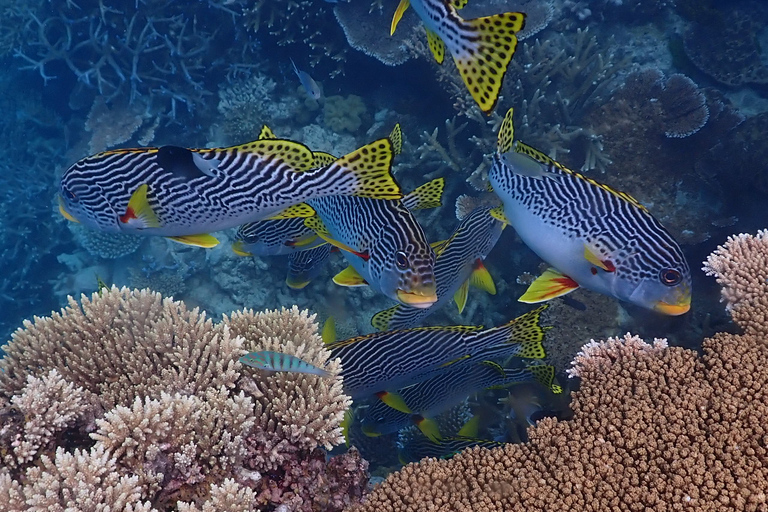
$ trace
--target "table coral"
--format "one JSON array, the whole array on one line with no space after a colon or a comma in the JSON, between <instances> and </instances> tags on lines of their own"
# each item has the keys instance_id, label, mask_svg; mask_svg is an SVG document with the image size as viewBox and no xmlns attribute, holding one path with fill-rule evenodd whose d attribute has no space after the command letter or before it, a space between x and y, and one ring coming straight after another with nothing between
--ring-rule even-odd
<instances>
[{"instance_id":1,"label":"table coral","mask_svg":"<svg viewBox=\"0 0 768 512\"><path fill-rule=\"evenodd\" d=\"M705 268L716 275L735 319L745 334L720 333L703 341L703 356L692 350L667 346L665 339L648 343L631 335L588 344L575 359L572 374L580 376L582 385L573 395L573 419L565 422L548 417L529 430L529 442L490 450L477 448L465 451L446 462L428 458L394 473L371 493L364 505L350 507L347 511L493 511L640 510L759 511L768 508L768 431L763 420L768 412L768 313L768 282L765 275L768 233L762 231L755 237L744 235L733 237L709 258Z\"/></svg>"}]
</instances>

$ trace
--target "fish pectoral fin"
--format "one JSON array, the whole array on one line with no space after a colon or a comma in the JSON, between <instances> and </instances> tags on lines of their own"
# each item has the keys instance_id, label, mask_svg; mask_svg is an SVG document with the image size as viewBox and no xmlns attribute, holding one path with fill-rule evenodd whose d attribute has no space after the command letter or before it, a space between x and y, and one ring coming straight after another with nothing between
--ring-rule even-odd
<instances>
[{"instance_id":1,"label":"fish pectoral fin","mask_svg":"<svg viewBox=\"0 0 768 512\"><path fill-rule=\"evenodd\" d=\"M609 260L601 260L595 253L591 248L586 245L584 247L584 256L587 261L591 264L607 272L615 272L616 269L613 263Z\"/></svg>"},{"instance_id":2,"label":"fish pectoral fin","mask_svg":"<svg viewBox=\"0 0 768 512\"><path fill-rule=\"evenodd\" d=\"M445 45L441 38L433 31L425 27L427 37L428 45L435 59L438 64L442 64L444 60L445 54Z\"/></svg>"},{"instance_id":3,"label":"fish pectoral fin","mask_svg":"<svg viewBox=\"0 0 768 512\"><path fill-rule=\"evenodd\" d=\"M257 140L270 140L277 139L277 138L273 131L267 125L263 125L260 132Z\"/></svg>"},{"instance_id":4,"label":"fish pectoral fin","mask_svg":"<svg viewBox=\"0 0 768 512\"><path fill-rule=\"evenodd\" d=\"M309 284L310 280L300 280L294 276L288 275L285 281L286 284L289 288L299 290L305 288Z\"/></svg>"},{"instance_id":5,"label":"fish pectoral fin","mask_svg":"<svg viewBox=\"0 0 768 512\"><path fill-rule=\"evenodd\" d=\"M412 414L413 412L410 408L405 402L401 395L396 393L392 393L385 391L376 393L376 396L384 403L390 407L398 411L408 414Z\"/></svg>"},{"instance_id":6,"label":"fish pectoral fin","mask_svg":"<svg viewBox=\"0 0 768 512\"><path fill-rule=\"evenodd\" d=\"M409 0L401 0L395 11L393 18L391 22L390 31L390 37L394 34L395 30L405 11L406 11L410 4Z\"/></svg>"},{"instance_id":7,"label":"fish pectoral fin","mask_svg":"<svg viewBox=\"0 0 768 512\"><path fill-rule=\"evenodd\" d=\"M196 235L170 236L167 239L186 245L207 248L213 248L219 244L219 240L208 234L198 234ZM236 254L245 255L251 255L248 253L238 253L235 250Z\"/></svg>"},{"instance_id":8,"label":"fish pectoral fin","mask_svg":"<svg viewBox=\"0 0 768 512\"><path fill-rule=\"evenodd\" d=\"M504 211L503 206L498 206L490 209L490 214L494 219L498 220L506 225L510 224L510 223Z\"/></svg>"},{"instance_id":9,"label":"fish pectoral fin","mask_svg":"<svg viewBox=\"0 0 768 512\"><path fill-rule=\"evenodd\" d=\"M331 316L329 316L324 323L321 332L321 338L324 344L327 345L336 342L336 336L335 319Z\"/></svg>"},{"instance_id":10,"label":"fish pectoral fin","mask_svg":"<svg viewBox=\"0 0 768 512\"><path fill-rule=\"evenodd\" d=\"M124 215L120 216L119 220L123 224L136 227L140 229L149 228L156 228L161 226L159 219L149 204L147 196L148 192L148 184L141 184L133 193L130 198Z\"/></svg>"},{"instance_id":11,"label":"fish pectoral fin","mask_svg":"<svg viewBox=\"0 0 768 512\"><path fill-rule=\"evenodd\" d=\"M403 138L402 134L402 130L400 124L396 123L388 137L392 144L393 155L398 155L402 153Z\"/></svg>"},{"instance_id":12,"label":"fish pectoral fin","mask_svg":"<svg viewBox=\"0 0 768 512\"><path fill-rule=\"evenodd\" d=\"M77 219L72 216L66 209L64 205L63 199L60 195L58 198L59 207L59 211L62 216L69 221L76 223L80 223Z\"/></svg>"},{"instance_id":13,"label":"fish pectoral fin","mask_svg":"<svg viewBox=\"0 0 768 512\"><path fill-rule=\"evenodd\" d=\"M264 220L273 220L295 218L308 218L316 215L315 211L312 207L305 203L298 203L281 210Z\"/></svg>"},{"instance_id":14,"label":"fish pectoral fin","mask_svg":"<svg viewBox=\"0 0 768 512\"><path fill-rule=\"evenodd\" d=\"M468 293L469 284L469 280L465 280L454 294L453 298L458 308L459 315L463 312L466 304Z\"/></svg>"},{"instance_id":15,"label":"fish pectoral fin","mask_svg":"<svg viewBox=\"0 0 768 512\"><path fill-rule=\"evenodd\" d=\"M540 303L570 293L579 287L578 283L571 278L550 267L532 283L523 295L518 300L525 303Z\"/></svg>"},{"instance_id":16,"label":"fish pectoral fin","mask_svg":"<svg viewBox=\"0 0 768 512\"><path fill-rule=\"evenodd\" d=\"M234 253L239 256L244 257L250 257L254 255L250 252L246 251L243 246L243 242L241 240L237 240L232 244L231 248Z\"/></svg>"},{"instance_id":17,"label":"fish pectoral fin","mask_svg":"<svg viewBox=\"0 0 768 512\"><path fill-rule=\"evenodd\" d=\"M371 324L376 330L381 331L385 331L390 329L389 325L397 312L401 309L402 305L398 304L390 308L380 311L374 315L371 319Z\"/></svg>"},{"instance_id":18,"label":"fish pectoral fin","mask_svg":"<svg viewBox=\"0 0 768 512\"><path fill-rule=\"evenodd\" d=\"M368 284L366 280L350 265L333 277L333 282L338 285L346 287L352 287L367 286Z\"/></svg>"},{"instance_id":19,"label":"fish pectoral fin","mask_svg":"<svg viewBox=\"0 0 768 512\"><path fill-rule=\"evenodd\" d=\"M444 178L437 178L426 183L415 189L404 197L402 201L404 205L407 209L412 211L417 210L434 208L442 206L442 196L445 186L445 182Z\"/></svg>"},{"instance_id":20,"label":"fish pectoral fin","mask_svg":"<svg viewBox=\"0 0 768 512\"><path fill-rule=\"evenodd\" d=\"M437 423L433 420L419 415L414 415L413 420L415 424L427 438L436 443L440 443L442 439Z\"/></svg>"},{"instance_id":21,"label":"fish pectoral fin","mask_svg":"<svg viewBox=\"0 0 768 512\"><path fill-rule=\"evenodd\" d=\"M292 247L301 248L307 246L317 241L319 235L313 232L313 233L300 236L292 240L288 240L285 244Z\"/></svg>"},{"instance_id":22,"label":"fish pectoral fin","mask_svg":"<svg viewBox=\"0 0 768 512\"><path fill-rule=\"evenodd\" d=\"M458 432L456 436L463 437L469 437L476 438L479 434L479 427L481 419L479 415L475 414L464 424Z\"/></svg>"},{"instance_id":23,"label":"fish pectoral fin","mask_svg":"<svg viewBox=\"0 0 768 512\"><path fill-rule=\"evenodd\" d=\"M479 363L479 364L484 366L490 368L499 373L502 378L506 377L506 373L503 367L494 361L490 360L486 360Z\"/></svg>"},{"instance_id":24,"label":"fish pectoral fin","mask_svg":"<svg viewBox=\"0 0 768 512\"><path fill-rule=\"evenodd\" d=\"M478 258L476 261L469 279L469 283L474 287L482 290L492 295L496 295L496 289L494 281L487 268L484 264L482 260Z\"/></svg>"},{"instance_id":25,"label":"fish pectoral fin","mask_svg":"<svg viewBox=\"0 0 768 512\"><path fill-rule=\"evenodd\" d=\"M462 32L474 32L474 36L466 35L459 36L462 40L451 45L451 50L458 69L467 88L483 112L489 114L496 105L503 78L517 46L517 34L524 26L525 14L518 12L509 12L465 21L465 27Z\"/></svg>"}]
</instances>

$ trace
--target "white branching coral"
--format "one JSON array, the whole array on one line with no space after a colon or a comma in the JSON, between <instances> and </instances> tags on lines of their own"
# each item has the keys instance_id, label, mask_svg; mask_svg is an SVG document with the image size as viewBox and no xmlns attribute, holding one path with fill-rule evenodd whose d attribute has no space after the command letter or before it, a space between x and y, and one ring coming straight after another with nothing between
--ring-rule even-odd
<instances>
[{"instance_id":1,"label":"white branching coral","mask_svg":"<svg viewBox=\"0 0 768 512\"><path fill-rule=\"evenodd\" d=\"M630 358L635 358L638 353L656 354L669 347L666 339L654 339L652 343L645 342L642 338L627 333L622 337L610 337L606 340L598 342L593 339L584 345L576 355L572 363L572 367L566 370L570 377L580 377L583 370L587 368L592 371L606 369L619 360Z\"/></svg>"}]
</instances>

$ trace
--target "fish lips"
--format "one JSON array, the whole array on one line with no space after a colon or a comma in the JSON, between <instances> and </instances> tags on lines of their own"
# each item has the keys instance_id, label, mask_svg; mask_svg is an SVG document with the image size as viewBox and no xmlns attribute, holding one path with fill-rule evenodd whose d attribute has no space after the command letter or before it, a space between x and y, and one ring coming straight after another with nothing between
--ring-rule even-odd
<instances>
[{"instance_id":1,"label":"fish lips","mask_svg":"<svg viewBox=\"0 0 768 512\"><path fill-rule=\"evenodd\" d=\"M686 313L690 310L690 298L689 300L680 303L672 304L661 301L658 302L654 305L653 310L666 315L671 316L677 316L682 315Z\"/></svg>"},{"instance_id":2,"label":"fish lips","mask_svg":"<svg viewBox=\"0 0 768 512\"><path fill-rule=\"evenodd\" d=\"M402 303L408 306L418 308L429 308L437 301L437 297L436 293L425 295L401 290L397 290L397 299Z\"/></svg>"}]
</instances>

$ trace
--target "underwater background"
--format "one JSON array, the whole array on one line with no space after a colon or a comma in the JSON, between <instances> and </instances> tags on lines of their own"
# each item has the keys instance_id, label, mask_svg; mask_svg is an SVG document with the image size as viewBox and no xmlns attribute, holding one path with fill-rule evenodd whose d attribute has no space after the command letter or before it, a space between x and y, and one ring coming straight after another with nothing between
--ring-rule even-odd
<instances>
[{"instance_id":1,"label":"underwater background","mask_svg":"<svg viewBox=\"0 0 768 512\"><path fill-rule=\"evenodd\" d=\"M392 305L390 300L367 289L338 287L330 279L347 265L337 253L320 275L300 291L286 287L287 260L283 257L240 257L230 250L235 230L216 234L223 243L212 249L183 246L163 238L101 233L67 221L58 213L58 183L65 169L80 158L110 148L144 146L223 147L255 140L266 123L278 137L299 141L316 150L342 155L389 133L396 122L402 126L404 144L393 173L406 192L438 176L447 180L442 207L415 213L431 241L444 240L457 224L453 206L457 196L481 194L502 116L509 107L515 107L516 137L585 175L636 197L677 238L691 267L694 290L691 311L679 317L665 317L582 289L553 302L546 319L548 360L561 376L582 343L630 331L643 338L666 337L672 345L696 348L703 337L734 329L724 309L716 283L701 272L700 263L730 234L765 229L768 192L768 5L765 1L638 0L471 1L461 12L464 19L507 11L524 11L528 17L494 112L488 117L474 105L449 58L441 67L432 59L417 16L407 12L393 37L388 35L395 0L309 1L79 1L9 0L0 2L0 106L0 195L0 338L5 342L23 321L64 307L67 296L97 291L99 279L108 285L149 288L206 311L215 318L243 307L258 310L295 305L335 319L338 339L372 332L371 315ZM463 314L450 305L429 317L427 325L501 325L531 308L516 301L542 269L540 259L508 228L484 262L496 284L496 295L472 290ZM322 90L318 100L295 72L291 61ZM568 406L558 403L548 406L561 416ZM384 456L385 449L371 448L372 458ZM397 460L381 460L381 466L395 466Z\"/></svg>"}]
</instances>

